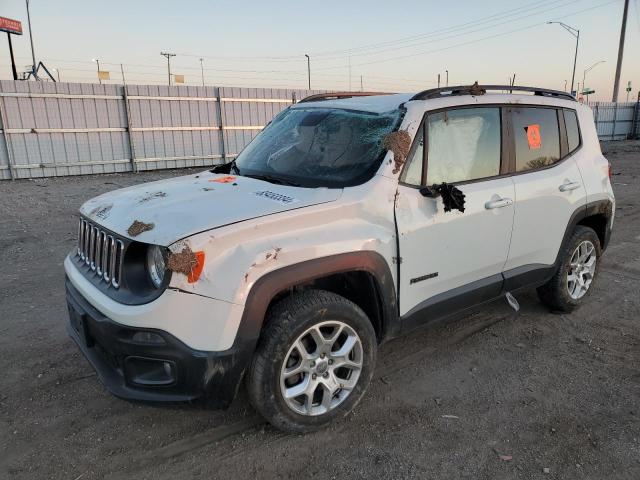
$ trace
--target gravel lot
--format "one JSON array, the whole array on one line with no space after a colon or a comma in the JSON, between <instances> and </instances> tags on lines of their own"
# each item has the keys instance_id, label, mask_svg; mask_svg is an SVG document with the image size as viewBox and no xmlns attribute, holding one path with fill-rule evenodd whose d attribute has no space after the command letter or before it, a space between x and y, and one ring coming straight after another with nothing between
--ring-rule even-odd
<instances>
[{"instance_id":1,"label":"gravel lot","mask_svg":"<svg viewBox=\"0 0 640 480\"><path fill-rule=\"evenodd\" d=\"M227 411L210 411L200 405L160 406L132 403L114 398L102 387L90 366L66 334L63 258L75 243L77 209L82 202L104 191L185 173L174 171L6 182L0 184L0 477L32 479L157 478L467 478L546 478L565 479L640 478L640 142L605 143L605 152L613 165L617 206L614 233L594 291L582 308L571 315L551 315L537 301L534 291L520 294L521 311L517 314L500 300L455 322L429 327L383 346L372 385L353 415L321 432L305 436L285 435L264 424L250 407L243 392Z\"/></svg>"}]
</instances>

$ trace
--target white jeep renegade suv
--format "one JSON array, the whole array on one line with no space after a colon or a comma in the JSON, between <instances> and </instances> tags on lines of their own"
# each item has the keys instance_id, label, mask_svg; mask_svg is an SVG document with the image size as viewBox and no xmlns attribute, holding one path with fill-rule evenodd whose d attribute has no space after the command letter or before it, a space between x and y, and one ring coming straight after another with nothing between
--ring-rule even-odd
<instances>
[{"instance_id":1,"label":"white jeep renegade suv","mask_svg":"<svg viewBox=\"0 0 640 480\"><path fill-rule=\"evenodd\" d=\"M567 312L580 304L593 288L601 256L609 240L615 210L607 160L602 156L590 109L563 92L523 87L475 85L396 95L335 94L310 97L281 112L234 161L205 172L122 189L95 198L82 205L78 247L64 260L71 334L110 392L122 398L155 401L187 401L202 397L221 407L230 404L244 378L252 405L279 429L300 432L310 431L348 413L361 398L374 372L377 345L414 328L525 287L537 287L540 299L553 310Z\"/></svg>"}]
</instances>

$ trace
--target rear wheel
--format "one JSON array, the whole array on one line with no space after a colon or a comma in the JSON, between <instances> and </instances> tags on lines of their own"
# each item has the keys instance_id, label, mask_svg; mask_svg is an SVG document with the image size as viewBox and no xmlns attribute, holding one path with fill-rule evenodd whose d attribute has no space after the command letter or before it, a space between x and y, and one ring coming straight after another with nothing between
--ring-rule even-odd
<instances>
[{"instance_id":1,"label":"rear wheel","mask_svg":"<svg viewBox=\"0 0 640 480\"><path fill-rule=\"evenodd\" d=\"M333 420L347 414L361 398L369 383L374 370L376 355L376 336L369 319L357 305L341 296L327 291L309 290L287 297L271 309L247 378L249 397L255 408L273 425L283 430L294 432L306 432L318 429Z\"/></svg>"},{"instance_id":2,"label":"rear wheel","mask_svg":"<svg viewBox=\"0 0 640 480\"><path fill-rule=\"evenodd\" d=\"M576 308L590 292L597 275L601 253L601 248L598 236L591 228L583 226L577 226L573 234L560 254L560 265L554 277L546 284L538 288L538 293L541 300L554 311L569 312Z\"/></svg>"}]
</instances>

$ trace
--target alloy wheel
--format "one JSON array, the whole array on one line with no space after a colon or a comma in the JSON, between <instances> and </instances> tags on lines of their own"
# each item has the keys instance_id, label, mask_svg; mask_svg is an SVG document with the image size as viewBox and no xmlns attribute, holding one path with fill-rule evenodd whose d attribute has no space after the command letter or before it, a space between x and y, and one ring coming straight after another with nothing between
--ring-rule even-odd
<instances>
[{"instance_id":1,"label":"alloy wheel","mask_svg":"<svg viewBox=\"0 0 640 480\"><path fill-rule=\"evenodd\" d=\"M360 338L353 328L341 321L326 321L317 324L304 331L293 343L285 357L280 376L280 386L282 395L288 407L299 414L309 416L322 415L334 409L346 400L356 386L363 367L363 347Z\"/></svg>"}]
</instances>

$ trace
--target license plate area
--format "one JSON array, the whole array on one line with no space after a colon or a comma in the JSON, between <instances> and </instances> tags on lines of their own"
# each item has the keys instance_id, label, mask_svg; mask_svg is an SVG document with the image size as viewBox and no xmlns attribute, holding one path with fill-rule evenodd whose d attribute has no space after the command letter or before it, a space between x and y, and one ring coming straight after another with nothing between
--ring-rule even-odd
<instances>
[{"instance_id":1,"label":"license plate area","mask_svg":"<svg viewBox=\"0 0 640 480\"><path fill-rule=\"evenodd\" d=\"M79 312L71 305L68 306L69 312L70 322L72 327L78 335L82 343L88 347L91 347L95 344L88 330L87 325L87 319L86 314Z\"/></svg>"}]
</instances>

